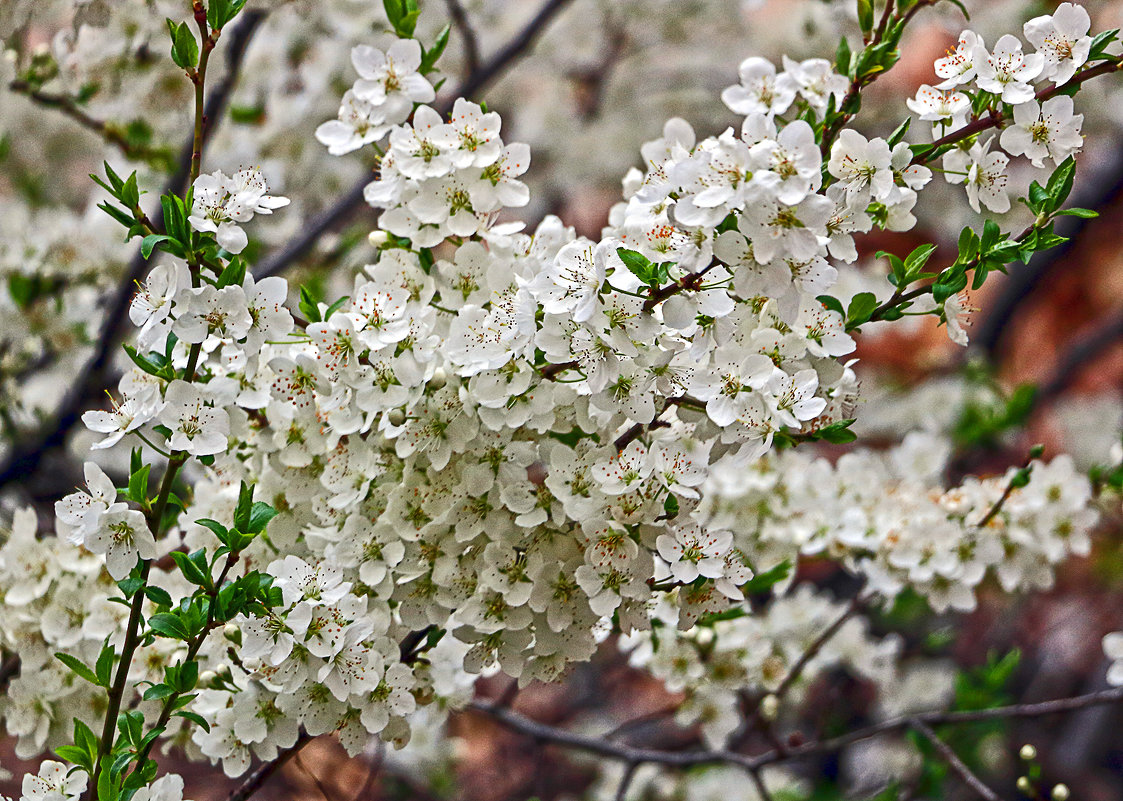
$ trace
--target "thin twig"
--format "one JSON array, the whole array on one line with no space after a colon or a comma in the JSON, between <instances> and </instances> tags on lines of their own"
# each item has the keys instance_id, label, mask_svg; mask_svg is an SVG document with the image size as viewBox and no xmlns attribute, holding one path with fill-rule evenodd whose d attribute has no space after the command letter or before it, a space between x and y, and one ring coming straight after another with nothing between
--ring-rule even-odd
<instances>
[{"instance_id":1,"label":"thin twig","mask_svg":"<svg viewBox=\"0 0 1123 801\"><path fill-rule=\"evenodd\" d=\"M445 0L453 26L457 29L461 36L464 60L465 79L478 70L480 65L480 58L478 37L468 18L465 10L458 0Z\"/></svg>"},{"instance_id":2,"label":"thin twig","mask_svg":"<svg viewBox=\"0 0 1123 801\"><path fill-rule=\"evenodd\" d=\"M282 749L276 758L264 763L227 797L227 801L245 801L264 785L272 775L278 771L283 765L295 756L309 743L315 738L302 731L294 745L286 749Z\"/></svg>"},{"instance_id":3,"label":"thin twig","mask_svg":"<svg viewBox=\"0 0 1123 801\"><path fill-rule=\"evenodd\" d=\"M1002 801L997 793L989 787L962 761L951 747L941 739L928 725L921 721L913 721L909 726L928 740L946 762L952 771L956 774L985 801Z\"/></svg>"},{"instance_id":4,"label":"thin twig","mask_svg":"<svg viewBox=\"0 0 1123 801\"><path fill-rule=\"evenodd\" d=\"M750 770L749 774L754 783L758 794L763 801L773 801L773 797L764 782L759 770Z\"/></svg>"},{"instance_id":5,"label":"thin twig","mask_svg":"<svg viewBox=\"0 0 1123 801\"><path fill-rule=\"evenodd\" d=\"M807 666L820 652L825 645L837 634L848 620L860 611L868 597L860 594L854 598L841 615L822 632L804 651L781 681L777 688L772 694L778 699L782 699L800 677Z\"/></svg>"},{"instance_id":6,"label":"thin twig","mask_svg":"<svg viewBox=\"0 0 1123 801\"><path fill-rule=\"evenodd\" d=\"M310 778L325 801L332 801L331 796L319 778L307 767L298 754L294 756L294 763Z\"/></svg>"},{"instance_id":7,"label":"thin twig","mask_svg":"<svg viewBox=\"0 0 1123 801\"><path fill-rule=\"evenodd\" d=\"M1002 719L1030 718L1062 713L1093 706L1123 702L1123 686L1108 690L1072 697L1036 703L1018 704L976 711L932 712L894 718L833 738L809 742L780 751L774 749L752 756L721 749L711 750L676 751L640 748L607 740L600 736L589 736L537 722L520 714L484 701L473 701L468 708L487 716L507 727L541 742L574 749L629 763L650 763L676 767L684 767L708 764L726 764L735 765L751 771L770 765L818 754L836 752L856 742L907 728L919 722L930 726L959 724Z\"/></svg>"},{"instance_id":8,"label":"thin twig","mask_svg":"<svg viewBox=\"0 0 1123 801\"><path fill-rule=\"evenodd\" d=\"M166 163L171 161L171 154L159 148L130 141L124 128L117 124L95 118L83 109L79 101L68 95L45 92L34 87L25 80L14 80L7 85L11 91L22 94L35 103L43 107L55 109L84 128L90 131L107 143L117 148L127 159L139 161L158 161Z\"/></svg>"},{"instance_id":9,"label":"thin twig","mask_svg":"<svg viewBox=\"0 0 1123 801\"><path fill-rule=\"evenodd\" d=\"M621 779L614 797L616 801L624 801L627 796L627 792L638 768L640 763L632 763L626 765L625 771Z\"/></svg>"}]
</instances>

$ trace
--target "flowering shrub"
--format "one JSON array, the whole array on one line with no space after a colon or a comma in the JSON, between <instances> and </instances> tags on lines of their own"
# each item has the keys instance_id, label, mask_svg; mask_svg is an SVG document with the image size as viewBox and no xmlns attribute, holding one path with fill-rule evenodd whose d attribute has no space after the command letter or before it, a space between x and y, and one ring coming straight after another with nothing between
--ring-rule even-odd
<instances>
[{"instance_id":1,"label":"flowering shrub","mask_svg":"<svg viewBox=\"0 0 1123 801\"><path fill-rule=\"evenodd\" d=\"M361 194L380 214L370 241L377 251L340 298L303 285L293 307L285 278L258 274L246 224L256 216L290 213L260 167L204 172L210 56L247 15L244 0L195 0L192 16L167 20L172 59L193 88L195 116L184 191L163 192L159 210L146 211L141 179L103 165L104 209L152 261L129 305L131 362L108 409L83 413L97 449L132 449L127 474L117 481L92 460L84 465L85 486L54 504L56 536L41 537L33 509L18 509L0 553L5 618L0 641L21 663L1 711L21 757L57 754L23 782L25 799L181 799L182 779L158 773L158 744L177 746L237 777L330 732L354 755L373 737L404 747L416 724L468 705L475 675L500 670L523 684L556 680L612 632L634 663L686 696L677 721L699 725L715 762L742 725L737 700L747 694L767 721L789 713L812 678L840 665L891 693L905 678L898 640L874 635L857 612L913 594L937 610L970 610L989 576L1009 593L1048 587L1061 560L1088 553L1097 516L1093 484L1065 455L1043 462L1040 448L1002 475L945 482L951 449L946 433L910 432L895 449L854 448L830 462L808 449L853 442L860 392L851 357L864 327L920 314L938 318L956 343L967 345L965 289L1064 241L1053 229L1058 216L1092 214L1066 205L1083 139L1073 97L1087 80L1122 69L1114 30L1093 36L1088 12L1069 2L993 45L968 29L908 105L934 141L909 144L909 118L889 136L869 138L854 127L865 87L894 65L907 24L936 0L888 0L879 18L868 1L857 3L861 48L843 39L833 60L748 57L721 98L743 123L706 139L676 117L647 145L599 239L586 238L549 215L528 234L510 211L528 205L529 146L505 141L500 115L463 97L437 108L438 63L451 32L418 39L414 0L386 0L392 38L351 51L355 81L314 136L335 157L372 151L378 169ZM887 258L892 295L835 295L836 281L859 258L855 240L875 230L907 231L934 170L963 188L972 212L1010 210L1012 158L1042 171L1022 198L1032 222L1015 235L988 218L963 229L953 261L936 267L934 243ZM849 605L801 580L800 560L836 561L862 585ZM30 64L23 82L44 85L44 65ZM1114 659L1120 634L1103 642Z\"/></svg>"}]
</instances>

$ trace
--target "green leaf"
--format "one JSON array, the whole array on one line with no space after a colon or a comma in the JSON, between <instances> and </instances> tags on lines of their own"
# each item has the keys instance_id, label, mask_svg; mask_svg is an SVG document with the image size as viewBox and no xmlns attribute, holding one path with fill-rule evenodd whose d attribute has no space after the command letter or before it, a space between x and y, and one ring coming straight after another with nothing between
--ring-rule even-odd
<instances>
[{"instance_id":1,"label":"green leaf","mask_svg":"<svg viewBox=\"0 0 1123 801\"><path fill-rule=\"evenodd\" d=\"M177 690L173 687L165 683L161 683L152 686L146 689L143 695L143 700L158 700L166 698L176 694Z\"/></svg>"},{"instance_id":2,"label":"green leaf","mask_svg":"<svg viewBox=\"0 0 1123 801\"><path fill-rule=\"evenodd\" d=\"M106 686L101 683L95 673L80 660L71 655L60 652L53 655L69 668L77 675L87 681L97 686Z\"/></svg>"},{"instance_id":3,"label":"green leaf","mask_svg":"<svg viewBox=\"0 0 1123 801\"><path fill-rule=\"evenodd\" d=\"M670 519L677 517L680 511L679 504L677 497L672 494L668 494L664 501L664 511L667 518Z\"/></svg>"},{"instance_id":4,"label":"green leaf","mask_svg":"<svg viewBox=\"0 0 1123 801\"><path fill-rule=\"evenodd\" d=\"M178 615L170 613L159 613L151 617L149 621L149 627L160 636L186 641L190 638L188 630Z\"/></svg>"},{"instance_id":5,"label":"green leaf","mask_svg":"<svg viewBox=\"0 0 1123 801\"><path fill-rule=\"evenodd\" d=\"M878 303L876 296L871 292L863 292L855 295L850 301L847 312L847 328L857 327L869 320Z\"/></svg>"},{"instance_id":6,"label":"green leaf","mask_svg":"<svg viewBox=\"0 0 1123 801\"><path fill-rule=\"evenodd\" d=\"M306 285L300 286L300 295L298 307L308 322L321 322L322 320L316 299ZM393 0L387 0L388 3Z\"/></svg>"},{"instance_id":7,"label":"green leaf","mask_svg":"<svg viewBox=\"0 0 1123 801\"><path fill-rule=\"evenodd\" d=\"M829 295L821 295L816 298L824 307L845 317L845 311L839 299Z\"/></svg>"},{"instance_id":8,"label":"green leaf","mask_svg":"<svg viewBox=\"0 0 1123 801\"><path fill-rule=\"evenodd\" d=\"M64 745L55 749L54 753L64 760L79 766L89 771L92 769L92 760L87 752L78 746L70 745Z\"/></svg>"},{"instance_id":9,"label":"green leaf","mask_svg":"<svg viewBox=\"0 0 1123 801\"><path fill-rule=\"evenodd\" d=\"M95 672L99 685L105 687L110 687L112 668L115 660L116 652L112 646L106 644L102 649L95 664Z\"/></svg>"},{"instance_id":10,"label":"green leaf","mask_svg":"<svg viewBox=\"0 0 1123 801\"><path fill-rule=\"evenodd\" d=\"M874 25L874 12L871 0L857 0L857 15L860 28L864 36L868 37L872 33Z\"/></svg>"},{"instance_id":11,"label":"green leaf","mask_svg":"<svg viewBox=\"0 0 1123 801\"><path fill-rule=\"evenodd\" d=\"M268 504L260 501L252 505L248 526L244 529L244 533L251 534L257 534L264 531L269 521L278 514L277 510Z\"/></svg>"},{"instance_id":12,"label":"green leaf","mask_svg":"<svg viewBox=\"0 0 1123 801\"><path fill-rule=\"evenodd\" d=\"M446 25L437 36L433 44L428 50L424 52L421 64L419 68L419 72L424 75L434 70L437 62L443 53L449 41L450 30L450 26Z\"/></svg>"},{"instance_id":13,"label":"green leaf","mask_svg":"<svg viewBox=\"0 0 1123 801\"><path fill-rule=\"evenodd\" d=\"M887 144L891 149L901 142L909 129L912 119L911 115L905 119L894 131L887 140Z\"/></svg>"},{"instance_id":14,"label":"green leaf","mask_svg":"<svg viewBox=\"0 0 1123 801\"><path fill-rule=\"evenodd\" d=\"M73 741L80 749L90 755L92 764L93 758L97 756L99 740L93 733L87 724L77 718L74 718L74 730Z\"/></svg>"},{"instance_id":15,"label":"green leaf","mask_svg":"<svg viewBox=\"0 0 1123 801\"><path fill-rule=\"evenodd\" d=\"M621 247L617 249L617 253L627 269L635 275L644 284L652 284L656 274L655 266L643 255L635 251Z\"/></svg>"},{"instance_id":16,"label":"green leaf","mask_svg":"<svg viewBox=\"0 0 1123 801\"><path fill-rule=\"evenodd\" d=\"M1046 190L1053 202L1050 212L1059 208L1067 198L1073 186L1075 174L1075 160L1073 156L1069 156L1054 170L1047 183Z\"/></svg>"},{"instance_id":17,"label":"green leaf","mask_svg":"<svg viewBox=\"0 0 1123 801\"><path fill-rule=\"evenodd\" d=\"M785 560L766 571L757 574L750 580L740 587L747 596L767 591L773 586L788 577L792 570L792 564L789 560Z\"/></svg>"},{"instance_id":18,"label":"green leaf","mask_svg":"<svg viewBox=\"0 0 1123 801\"><path fill-rule=\"evenodd\" d=\"M173 601L169 593L165 590L161 588L153 586L149 586L145 588L145 594L149 600L159 606L168 607L172 606Z\"/></svg>"},{"instance_id":19,"label":"green leaf","mask_svg":"<svg viewBox=\"0 0 1123 801\"><path fill-rule=\"evenodd\" d=\"M1090 209L1082 208L1071 208L1056 212L1056 216L1072 216L1085 219L1092 219L1100 216L1098 212Z\"/></svg>"},{"instance_id":20,"label":"green leaf","mask_svg":"<svg viewBox=\"0 0 1123 801\"><path fill-rule=\"evenodd\" d=\"M855 441L858 437L850 429L856 419L848 419L833 423L820 429L815 432L816 438L823 441L834 444L845 444Z\"/></svg>"},{"instance_id":21,"label":"green leaf","mask_svg":"<svg viewBox=\"0 0 1123 801\"><path fill-rule=\"evenodd\" d=\"M173 20L167 18L166 22L172 42L171 54L173 62L184 70L192 70L198 65L198 44L187 22L182 22L177 25ZM134 205L124 201L128 207Z\"/></svg>"},{"instance_id":22,"label":"green leaf","mask_svg":"<svg viewBox=\"0 0 1123 801\"><path fill-rule=\"evenodd\" d=\"M182 710L174 713L174 716L182 717L195 723L209 733L210 729L209 724L206 720L196 713L189 711Z\"/></svg>"},{"instance_id":23,"label":"green leaf","mask_svg":"<svg viewBox=\"0 0 1123 801\"><path fill-rule=\"evenodd\" d=\"M170 240L172 238L165 234L152 234L144 237L141 246L141 253L144 259L148 259L151 255L156 245L162 242Z\"/></svg>"},{"instance_id":24,"label":"green leaf","mask_svg":"<svg viewBox=\"0 0 1123 801\"><path fill-rule=\"evenodd\" d=\"M229 286L241 286L244 281L246 272L246 265L245 261L239 258L233 258L226 266L216 280L216 284L219 289Z\"/></svg>"},{"instance_id":25,"label":"green leaf","mask_svg":"<svg viewBox=\"0 0 1123 801\"><path fill-rule=\"evenodd\" d=\"M1110 57L1106 52L1107 47L1115 40L1119 32L1119 29L1112 29L1100 33L1093 38L1090 47L1088 59L1093 60Z\"/></svg>"},{"instance_id":26,"label":"green leaf","mask_svg":"<svg viewBox=\"0 0 1123 801\"><path fill-rule=\"evenodd\" d=\"M189 556L181 551L172 551L171 555L173 559L186 579L191 583L200 586L207 586L209 582L209 577L191 560Z\"/></svg>"}]
</instances>

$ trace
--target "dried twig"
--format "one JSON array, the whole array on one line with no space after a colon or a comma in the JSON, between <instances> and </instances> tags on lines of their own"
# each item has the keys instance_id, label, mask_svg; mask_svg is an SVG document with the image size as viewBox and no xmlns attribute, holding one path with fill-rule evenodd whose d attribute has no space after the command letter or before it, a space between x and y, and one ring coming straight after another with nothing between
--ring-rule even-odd
<instances>
[{"instance_id":1,"label":"dried twig","mask_svg":"<svg viewBox=\"0 0 1123 801\"><path fill-rule=\"evenodd\" d=\"M909 726L927 739L947 763L951 770L956 774L985 801L1001 801L1000 797L989 787L962 761L951 747L936 735L930 726L921 721L913 721Z\"/></svg>"}]
</instances>

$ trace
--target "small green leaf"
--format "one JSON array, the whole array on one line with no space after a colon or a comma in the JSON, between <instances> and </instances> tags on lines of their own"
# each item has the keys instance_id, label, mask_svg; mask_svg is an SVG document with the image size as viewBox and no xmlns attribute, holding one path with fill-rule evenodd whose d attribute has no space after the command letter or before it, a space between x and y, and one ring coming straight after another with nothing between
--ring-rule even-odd
<instances>
[{"instance_id":1,"label":"small green leaf","mask_svg":"<svg viewBox=\"0 0 1123 801\"><path fill-rule=\"evenodd\" d=\"M847 310L847 327L851 328L859 326L869 320L878 303L876 296L871 292L857 293L851 300Z\"/></svg>"},{"instance_id":2,"label":"small green leaf","mask_svg":"<svg viewBox=\"0 0 1123 801\"><path fill-rule=\"evenodd\" d=\"M148 260L157 244L172 239L167 234L152 234L144 237L141 246L141 253L144 258Z\"/></svg>"},{"instance_id":3,"label":"small green leaf","mask_svg":"<svg viewBox=\"0 0 1123 801\"><path fill-rule=\"evenodd\" d=\"M59 652L53 655L80 677L96 686L103 686L94 672L80 660L71 655Z\"/></svg>"},{"instance_id":4,"label":"small green leaf","mask_svg":"<svg viewBox=\"0 0 1123 801\"><path fill-rule=\"evenodd\" d=\"M198 714L194 712L181 710L174 713L174 716L182 717L195 723L209 733L210 727L208 722Z\"/></svg>"},{"instance_id":5,"label":"small green leaf","mask_svg":"<svg viewBox=\"0 0 1123 801\"><path fill-rule=\"evenodd\" d=\"M159 613L151 617L149 621L149 627L160 636L186 641L189 639L189 633L183 622L178 615L170 613Z\"/></svg>"}]
</instances>

